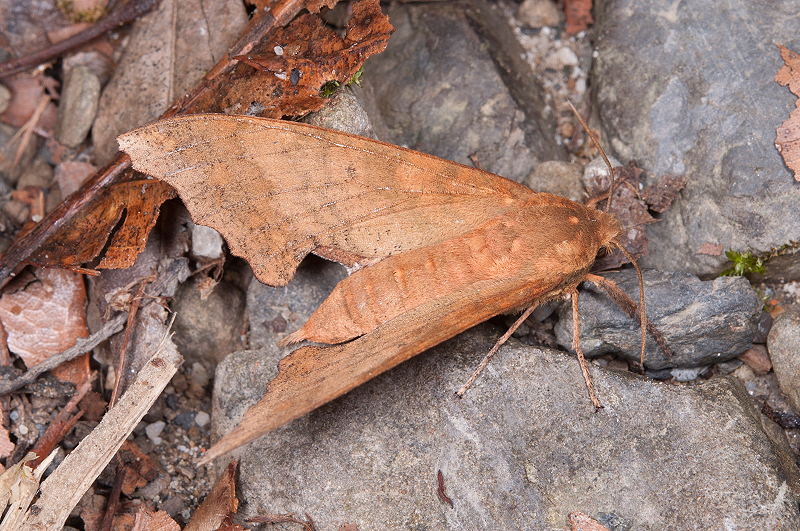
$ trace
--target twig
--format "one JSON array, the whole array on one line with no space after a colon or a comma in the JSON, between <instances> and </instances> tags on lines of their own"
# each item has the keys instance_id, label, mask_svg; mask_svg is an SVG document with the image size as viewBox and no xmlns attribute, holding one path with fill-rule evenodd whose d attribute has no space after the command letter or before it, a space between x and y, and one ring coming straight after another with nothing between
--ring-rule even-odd
<instances>
[{"instance_id":1,"label":"twig","mask_svg":"<svg viewBox=\"0 0 800 531\"><path fill-rule=\"evenodd\" d=\"M141 370L133 383L97 426L41 485L40 490L41 494L34 511L29 510L22 531L39 531L45 529L61 529L70 513L92 483L106 466L167 385L182 362L182 358L170 341L170 336L167 331L154 354Z\"/></svg>"},{"instance_id":2,"label":"twig","mask_svg":"<svg viewBox=\"0 0 800 531\"><path fill-rule=\"evenodd\" d=\"M120 462L117 471L111 493L110 493L105 515L101 525L100 531L111 531L116 510L119 503L120 494L123 486L127 468Z\"/></svg>"},{"instance_id":3,"label":"twig","mask_svg":"<svg viewBox=\"0 0 800 531\"><path fill-rule=\"evenodd\" d=\"M49 425L44 433L39 438L34 447L31 451L36 454L37 458L30 463L32 468L37 466L45 456L49 455L66 434L83 414L83 410L79 410L75 415L67 420L68 415L76 408L78 404L88 392L91 388L91 383L97 373L93 373L92 375L88 376L80 386L75 394L62 409Z\"/></svg>"},{"instance_id":4,"label":"twig","mask_svg":"<svg viewBox=\"0 0 800 531\"><path fill-rule=\"evenodd\" d=\"M7 77L14 74L28 70L58 57L95 39L105 33L119 26L130 22L152 10L159 0L132 0L127 2L118 9L86 29L73 36L27 56L2 63L0 63L0 78Z\"/></svg>"},{"instance_id":5,"label":"twig","mask_svg":"<svg viewBox=\"0 0 800 531\"><path fill-rule=\"evenodd\" d=\"M9 381L0 381L0 395L10 393L31 383L42 373L52 369L62 363L73 359L93 349L98 345L121 330L127 317L127 313L121 313L103 325L99 331L87 338L78 338L74 346L56 355L52 356L43 362L32 367L24 375Z\"/></svg>"},{"instance_id":6,"label":"twig","mask_svg":"<svg viewBox=\"0 0 800 531\"><path fill-rule=\"evenodd\" d=\"M128 347L130 338L135 322L135 318L145 289L148 283L154 280L154 276L152 276L141 280L139 287L131 303L127 321L127 326L123 342L120 348L120 352L115 374L115 379L112 394L109 403L109 407L113 407L117 397L121 378L125 368Z\"/></svg>"}]
</instances>

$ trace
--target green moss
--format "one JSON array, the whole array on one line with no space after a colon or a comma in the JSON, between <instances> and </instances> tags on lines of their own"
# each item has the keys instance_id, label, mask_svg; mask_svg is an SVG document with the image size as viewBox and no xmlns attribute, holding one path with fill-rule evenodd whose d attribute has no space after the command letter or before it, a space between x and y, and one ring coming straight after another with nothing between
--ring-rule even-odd
<instances>
[{"instance_id":1,"label":"green moss","mask_svg":"<svg viewBox=\"0 0 800 531\"><path fill-rule=\"evenodd\" d=\"M321 98L328 98L332 96L341 84L337 80L332 80L325 83L320 89L319 94Z\"/></svg>"},{"instance_id":2,"label":"green moss","mask_svg":"<svg viewBox=\"0 0 800 531\"><path fill-rule=\"evenodd\" d=\"M722 272L720 276L744 276L753 273L763 274L765 270L764 265L765 259L761 256L754 256L751 251L741 252L730 250L725 252L727 257L733 263L733 267L727 269Z\"/></svg>"},{"instance_id":3,"label":"green moss","mask_svg":"<svg viewBox=\"0 0 800 531\"><path fill-rule=\"evenodd\" d=\"M358 86L361 87L362 78L363 72L363 67L362 65L359 69L353 76L347 84L347 86L352 86L350 85L354 84Z\"/></svg>"}]
</instances>

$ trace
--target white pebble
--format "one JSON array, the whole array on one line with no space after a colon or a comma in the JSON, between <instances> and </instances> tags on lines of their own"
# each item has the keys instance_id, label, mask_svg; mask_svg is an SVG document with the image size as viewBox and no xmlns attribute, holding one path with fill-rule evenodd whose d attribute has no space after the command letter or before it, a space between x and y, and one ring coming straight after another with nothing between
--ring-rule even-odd
<instances>
[{"instance_id":1,"label":"white pebble","mask_svg":"<svg viewBox=\"0 0 800 531\"><path fill-rule=\"evenodd\" d=\"M274 50L274 53L279 56L282 56L284 51L282 47L278 45L276 45L273 50Z\"/></svg>"},{"instance_id":2,"label":"white pebble","mask_svg":"<svg viewBox=\"0 0 800 531\"><path fill-rule=\"evenodd\" d=\"M162 440L159 436L163 430L166 424L162 421L158 421L148 425L145 429L145 432L148 438L156 445L161 444Z\"/></svg>"},{"instance_id":3,"label":"white pebble","mask_svg":"<svg viewBox=\"0 0 800 531\"><path fill-rule=\"evenodd\" d=\"M195 418L195 422L200 428L205 427L209 423L210 419L209 414L203 411L201 411L196 414Z\"/></svg>"}]
</instances>

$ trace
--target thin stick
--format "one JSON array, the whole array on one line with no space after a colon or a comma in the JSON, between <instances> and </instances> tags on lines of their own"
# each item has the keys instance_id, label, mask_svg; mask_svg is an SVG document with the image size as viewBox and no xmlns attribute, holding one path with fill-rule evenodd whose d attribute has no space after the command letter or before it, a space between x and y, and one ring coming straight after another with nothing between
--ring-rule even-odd
<instances>
[{"instance_id":1,"label":"thin stick","mask_svg":"<svg viewBox=\"0 0 800 531\"><path fill-rule=\"evenodd\" d=\"M515 322L504 335L500 337L494 346L483 359L475 371L469 379L455 394L459 397L463 397L464 394L471 385L477 378L497 351L508 339L519 326L527 319L537 306L535 305L528 308Z\"/></svg>"},{"instance_id":2,"label":"thin stick","mask_svg":"<svg viewBox=\"0 0 800 531\"><path fill-rule=\"evenodd\" d=\"M62 363L73 359L85 353L90 351L113 335L122 330L127 314L121 313L103 325L99 331L87 338L78 338L74 346L32 367L24 375L9 381L0 381L0 395L9 393L21 388L35 381L38 376L44 372L52 369Z\"/></svg>"},{"instance_id":3,"label":"thin stick","mask_svg":"<svg viewBox=\"0 0 800 531\"><path fill-rule=\"evenodd\" d=\"M577 354L580 366L590 398L597 411L604 408L597 397L591 377L588 370L588 366L584 355L579 344L579 325L578 302L578 292L576 288L571 293L573 316L573 347Z\"/></svg>"},{"instance_id":4,"label":"thin stick","mask_svg":"<svg viewBox=\"0 0 800 531\"><path fill-rule=\"evenodd\" d=\"M106 466L149 409L177 371L182 359L170 340L169 323L163 337L154 354L139 372L134 382L120 398L115 406L107 412L101 421L64 460L54 472L40 486L40 496L36 508L28 511L22 531L33 531L61 529L74 506L78 503L88 488Z\"/></svg>"},{"instance_id":5,"label":"thin stick","mask_svg":"<svg viewBox=\"0 0 800 531\"><path fill-rule=\"evenodd\" d=\"M119 26L132 21L153 9L158 2L154 0L131 0L91 26L75 35L30 55L9 61L0 64L0 77L5 77L31 69L42 63L50 61L97 38L103 34Z\"/></svg>"},{"instance_id":6,"label":"thin stick","mask_svg":"<svg viewBox=\"0 0 800 531\"><path fill-rule=\"evenodd\" d=\"M134 327L136 315L147 284L155 278L152 276L142 280L131 303L125 335L120 350L115 376L115 380L111 397L109 403L109 408L114 406L119 391L119 386L125 367L129 343L131 334Z\"/></svg>"}]
</instances>

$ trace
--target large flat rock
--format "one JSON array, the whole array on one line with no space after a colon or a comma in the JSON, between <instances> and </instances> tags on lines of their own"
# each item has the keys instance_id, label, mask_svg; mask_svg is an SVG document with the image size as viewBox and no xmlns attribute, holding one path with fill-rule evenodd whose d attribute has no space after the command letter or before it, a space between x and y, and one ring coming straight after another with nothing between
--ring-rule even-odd
<instances>
[{"instance_id":1,"label":"large flat rock","mask_svg":"<svg viewBox=\"0 0 800 531\"><path fill-rule=\"evenodd\" d=\"M731 529L798 529L800 517L792 492L797 472L791 459L777 450L762 429L758 414L738 380L725 378L690 388L648 381L633 374L590 368L604 409L596 413L588 398L576 359L561 353L512 344L502 349L462 400L452 397L491 344L492 329L480 326L374 379L341 398L257 440L234 454L241 462L241 514L309 513L320 530L335 530L346 521L361 529L565 529L567 515L575 510L643 530L684 529ZM213 412L217 436L231 430L245 409L261 395L282 352L269 347L232 354L218 367ZM437 471L441 469L453 508L437 499Z\"/></svg>"}]
</instances>

